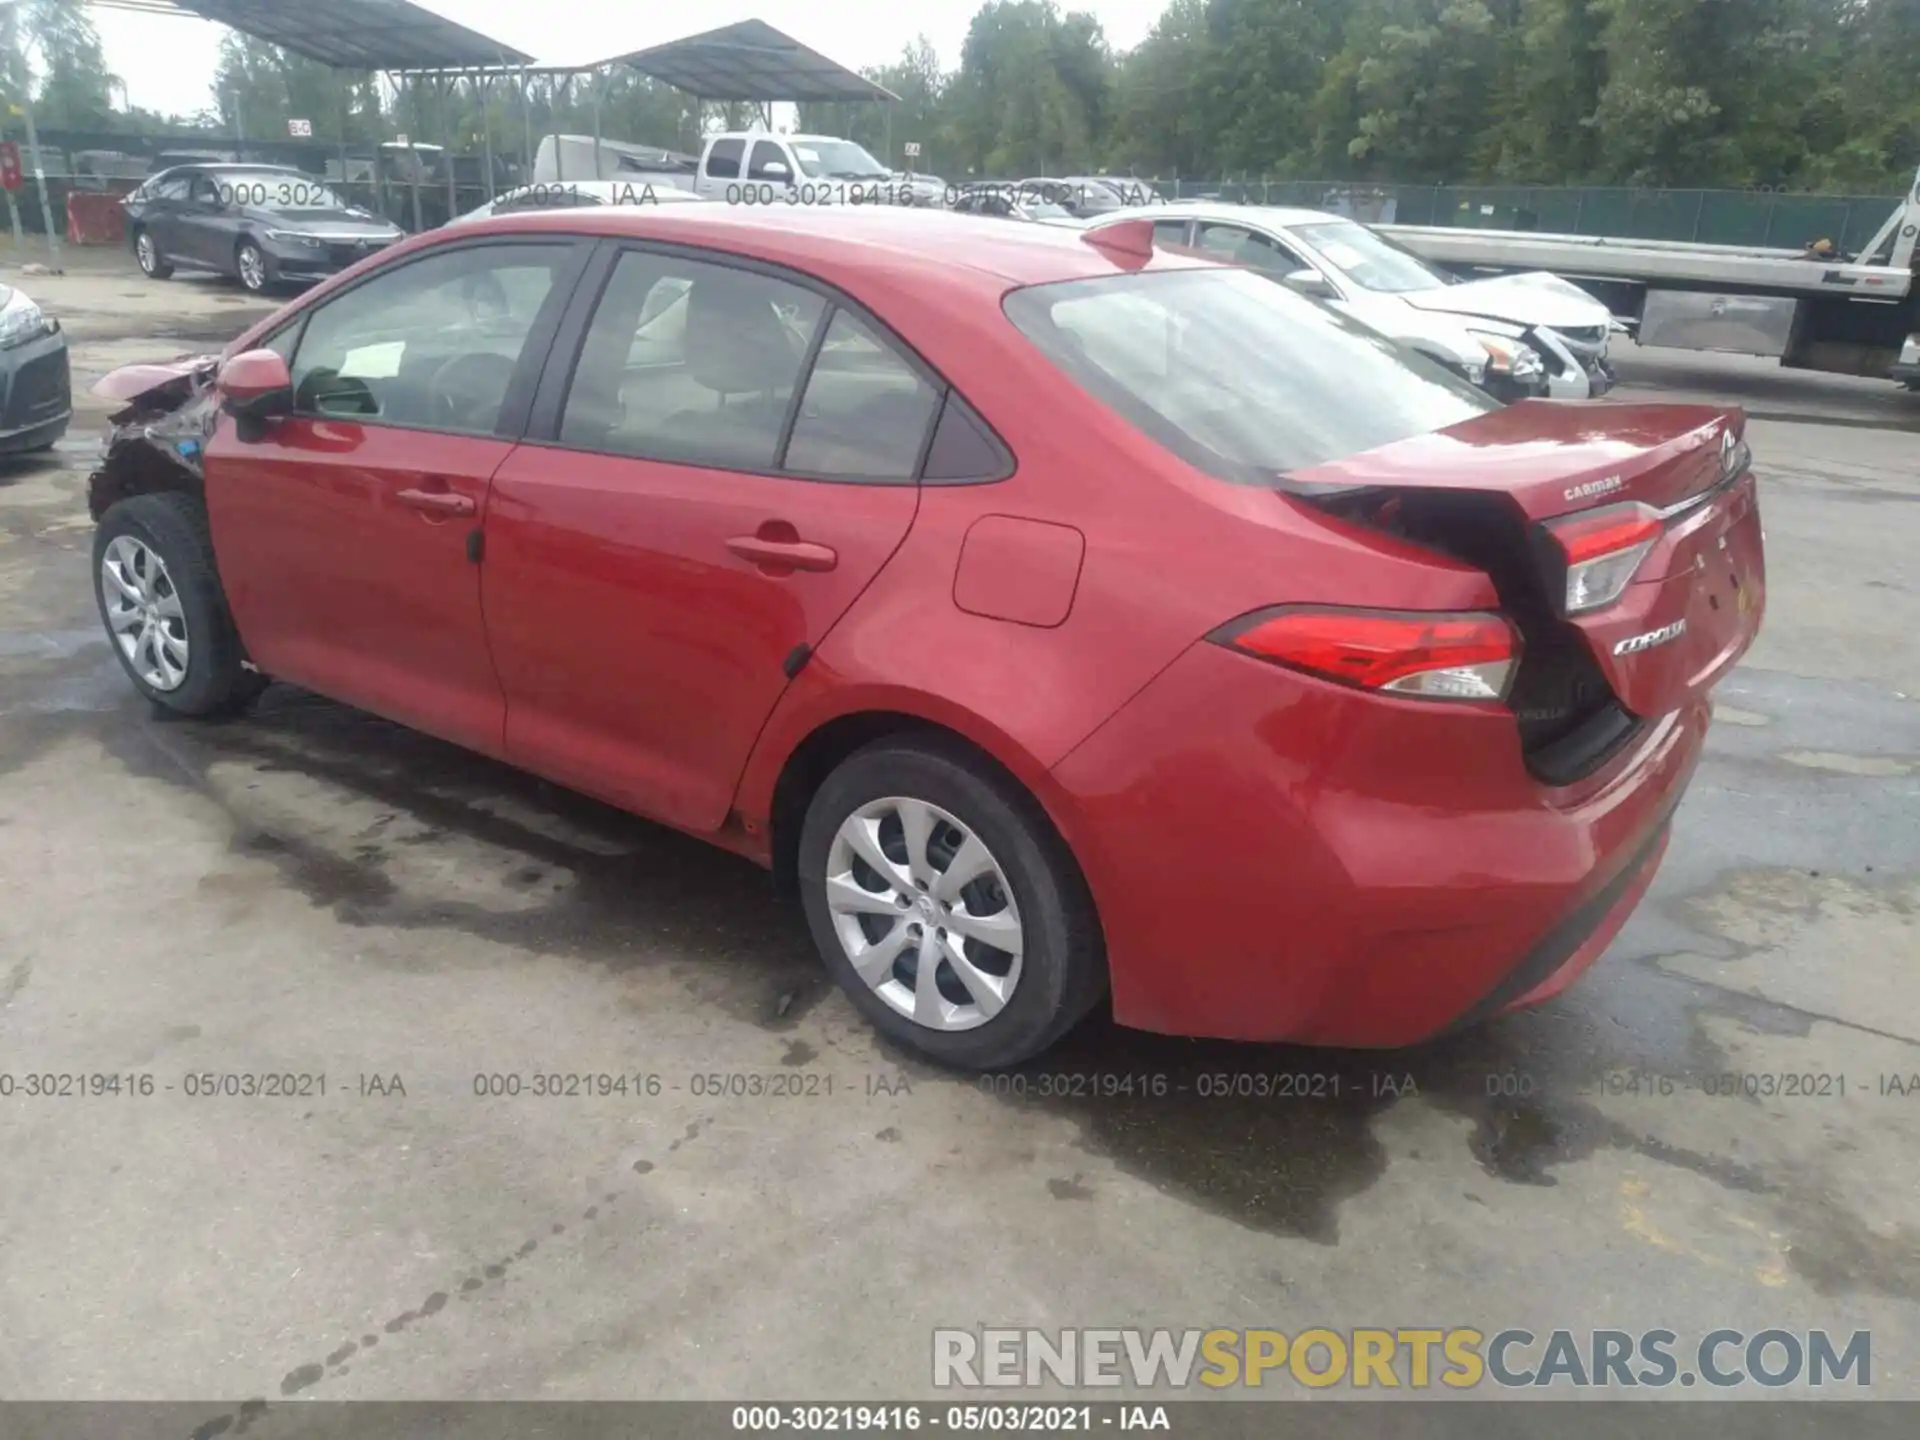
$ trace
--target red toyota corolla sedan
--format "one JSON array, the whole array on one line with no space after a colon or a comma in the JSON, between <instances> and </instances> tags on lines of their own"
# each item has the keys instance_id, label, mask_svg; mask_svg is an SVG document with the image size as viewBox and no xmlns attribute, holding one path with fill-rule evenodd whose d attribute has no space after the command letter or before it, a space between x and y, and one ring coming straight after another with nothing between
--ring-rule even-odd
<instances>
[{"instance_id":1,"label":"red toyota corolla sedan","mask_svg":"<svg viewBox=\"0 0 1920 1440\"><path fill-rule=\"evenodd\" d=\"M156 703L200 715L241 706L272 676L397 720L713 841L769 867L796 891L820 953L855 1005L890 1038L951 1066L996 1067L1036 1055L1107 995L1121 1024L1190 1035L1395 1047L1550 996L1598 956L1650 883L1708 727L1708 692L1753 640L1763 608L1762 537L1741 412L1716 407L1534 402L1506 408L1343 316L1239 269L1153 251L1147 222L1094 234L892 208L772 213L716 206L522 215L417 237L319 287L242 336L219 361L109 376L123 437L93 480L96 592L106 628L133 683Z\"/></svg>"}]
</instances>

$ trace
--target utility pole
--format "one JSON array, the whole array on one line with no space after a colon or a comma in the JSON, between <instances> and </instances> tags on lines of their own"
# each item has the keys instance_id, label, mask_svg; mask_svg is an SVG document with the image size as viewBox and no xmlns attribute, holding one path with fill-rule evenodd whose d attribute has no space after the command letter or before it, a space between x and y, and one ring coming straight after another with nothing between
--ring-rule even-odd
<instances>
[{"instance_id":1,"label":"utility pole","mask_svg":"<svg viewBox=\"0 0 1920 1440\"><path fill-rule=\"evenodd\" d=\"M27 89L21 97L30 160L35 178L47 237L51 268L56 274L64 273L59 226L55 224L48 192L41 153L38 146L30 95L31 83L30 78Z\"/></svg>"}]
</instances>

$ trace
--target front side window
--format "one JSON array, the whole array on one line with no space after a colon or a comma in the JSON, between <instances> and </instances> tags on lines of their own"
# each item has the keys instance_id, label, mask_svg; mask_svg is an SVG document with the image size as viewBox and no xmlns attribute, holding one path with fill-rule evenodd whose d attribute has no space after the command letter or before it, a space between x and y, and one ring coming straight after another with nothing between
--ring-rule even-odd
<instances>
[{"instance_id":1,"label":"front side window","mask_svg":"<svg viewBox=\"0 0 1920 1440\"><path fill-rule=\"evenodd\" d=\"M571 252L568 245L501 244L459 248L393 268L316 307L308 320L292 366L296 409L305 414L473 434L493 434L529 332L553 293Z\"/></svg>"},{"instance_id":2,"label":"front side window","mask_svg":"<svg viewBox=\"0 0 1920 1440\"><path fill-rule=\"evenodd\" d=\"M1408 293L1429 290L1451 283L1450 277L1411 252L1362 225L1347 220L1297 226L1298 237L1318 251L1335 268L1362 288L1383 293Z\"/></svg>"},{"instance_id":3,"label":"front side window","mask_svg":"<svg viewBox=\"0 0 1920 1440\"><path fill-rule=\"evenodd\" d=\"M1451 425L1500 407L1491 397L1348 317L1247 271L1223 269L1148 272L1029 287L1012 292L1003 303L1008 317L1068 377L1127 421L1188 463L1221 479L1271 485L1280 476Z\"/></svg>"},{"instance_id":4,"label":"front side window","mask_svg":"<svg viewBox=\"0 0 1920 1440\"><path fill-rule=\"evenodd\" d=\"M755 272L672 256L629 250L617 262L588 330L563 409L559 439L568 446L656 460L755 471L773 470L787 411L826 303L812 291Z\"/></svg>"},{"instance_id":5,"label":"front side window","mask_svg":"<svg viewBox=\"0 0 1920 1440\"><path fill-rule=\"evenodd\" d=\"M759 141L754 144L749 163L748 178L752 180L789 179L787 157L778 144L770 141ZM777 171L768 167L778 167Z\"/></svg>"}]
</instances>

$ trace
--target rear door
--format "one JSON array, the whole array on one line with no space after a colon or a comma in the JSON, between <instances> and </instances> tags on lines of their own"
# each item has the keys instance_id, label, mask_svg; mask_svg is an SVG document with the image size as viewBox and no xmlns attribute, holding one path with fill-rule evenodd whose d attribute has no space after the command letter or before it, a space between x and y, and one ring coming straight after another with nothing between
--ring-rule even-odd
<instances>
[{"instance_id":1,"label":"rear door","mask_svg":"<svg viewBox=\"0 0 1920 1440\"><path fill-rule=\"evenodd\" d=\"M178 209L169 247L172 254L193 264L229 271L234 269L233 244L237 227L222 194L223 177L213 172L197 172L191 178L186 199ZM226 178L227 194L231 196L231 178Z\"/></svg>"},{"instance_id":2,"label":"rear door","mask_svg":"<svg viewBox=\"0 0 1920 1440\"><path fill-rule=\"evenodd\" d=\"M730 189L737 196L744 161L745 141L737 137L722 137L709 142L696 183L696 192L710 198L725 199Z\"/></svg>"},{"instance_id":3,"label":"rear door","mask_svg":"<svg viewBox=\"0 0 1920 1440\"><path fill-rule=\"evenodd\" d=\"M719 828L755 737L792 675L904 540L918 504L917 469L943 392L936 379L866 317L800 277L710 257L609 246L585 283L541 388L529 437L496 473L487 521L483 592L492 651L507 698L506 753L519 765L694 831Z\"/></svg>"}]
</instances>

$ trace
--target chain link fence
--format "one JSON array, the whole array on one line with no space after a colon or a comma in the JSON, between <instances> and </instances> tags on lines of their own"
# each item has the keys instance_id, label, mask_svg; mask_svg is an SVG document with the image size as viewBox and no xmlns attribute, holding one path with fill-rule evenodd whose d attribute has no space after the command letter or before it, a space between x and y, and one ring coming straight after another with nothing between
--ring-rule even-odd
<instances>
[{"instance_id":1,"label":"chain link fence","mask_svg":"<svg viewBox=\"0 0 1920 1440\"><path fill-rule=\"evenodd\" d=\"M1850 254L1863 246L1902 202L1901 195L1819 195L1770 190L1656 189L1617 187L1435 186L1316 181L1139 179L1166 199L1213 198L1228 202L1330 210L1367 223L1448 226L1793 249L1823 238Z\"/></svg>"},{"instance_id":2,"label":"chain link fence","mask_svg":"<svg viewBox=\"0 0 1920 1440\"><path fill-rule=\"evenodd\" d=\"M1857 252L1901 202L1900 195L1819 195L1770 190L1661 189L1606 187L1429 186L1325 180L1203 179L1110 175L1110 179L1170 199L1213 198L1226 202L1322 209L1370 223L1449 226L1794 249L1824 238L1848 254ZM242 150L248 161L290 164L326 181L352 201L408 229L431 228L486 201L490 197L482 157L423 147L410 154L388 145L377 164L371 146L350 146L344 158L337 147L314 141L233 142L216 135L148 137L46 133L41 148L55 224L65 226L67 194L75 190L126 194L156 167L192 156L189 147L217 154ZM38 234L43 225L29 165L27 185L14 196L23 229ZM496 155L493 193L518 183L517 166ZM418 175L419 215L416 227L412 179Z\"/></svg>"}]
</instances>

